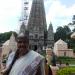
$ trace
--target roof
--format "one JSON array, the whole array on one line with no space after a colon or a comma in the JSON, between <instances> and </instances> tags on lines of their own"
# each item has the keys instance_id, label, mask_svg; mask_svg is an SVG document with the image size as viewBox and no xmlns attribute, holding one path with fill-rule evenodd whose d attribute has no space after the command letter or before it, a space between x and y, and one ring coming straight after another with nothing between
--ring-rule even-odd
<instances>
[{"instance_id":1,"label":"roof","mask_svg":"<svg viewBox=\"0 0 75 75\"><path fill-rule=\"evenodd\" d=\"M12 32L12 34L9 40L8 40L4 43L2 44L5 45L9 45L10 43L10 45L14 43L15 46L15 42L16 43L14 34Z\"/></svg>"},{"instance_id":2,"label":"roof","mask_svg":"<svg viewBox=\"0 0 75 75\"><path fill-rule=\"evenodd\" d=\"M63 44L67 45L67 43L60 39L54 44Z\"/></svg>"},{"instance_id":3,"label":"roof","mask_svg":"<svg viewBox=\"0 0 75 75\"><path fill-rule=\"evenodd\" d=\"M9 45L9 41L11 40L7 40L4 44L3 42L3 45Z\"/></svg>"},{"instance_id":4,"label":"roof","mask_svg":"<svg viewBox=\"0 0 75 75\"><path fill-rule=\"evenodd\" d=\"M51 50L52 52L52 49L50 48L46 48L46 50Z\"/></svg>"}]
</instances>

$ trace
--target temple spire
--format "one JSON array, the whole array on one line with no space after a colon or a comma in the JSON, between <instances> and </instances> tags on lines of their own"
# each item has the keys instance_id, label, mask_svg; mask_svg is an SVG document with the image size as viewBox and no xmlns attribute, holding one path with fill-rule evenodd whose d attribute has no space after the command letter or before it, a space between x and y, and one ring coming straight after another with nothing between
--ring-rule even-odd
<instances>
[{"instance_id":1,"label":"temple spire","mask_svg":"<svg viewBox=\"0 0 75 75\"><path fill-rule=\"evenodd\" d=\"M24 22L22 22L22 25L21 25L19 33L25 33L26 28L26 24L25 26Z\"/></svg>"},{"instance_id":2,"label":"temple spire","mask_svg":"<svg viewBox=\"0 0 75 75\"><path fill-rule=\"evenodd\" d=\"M46 19L44 5L44 1L42 0L33 0L32 3L32 5L29 17L28 26L29 33L30 41L31 39L30 45L33 45L31 47L35 46L33 47L35 48L31 48L35 50L35 49L39 48L43 49L42 48L45 44L45 40L47 29ZM36 42L35 43L35 41L36 41Z\"/></svg>"},{"instance_id":3,"label":"temple spire","mask_svg":"<svg viewBox=\"0 0 75 75\"><path fill-rule=\"evenodd\" d=\"M52 23L50 22L48 30L47 38L48 40L49 41L47 46L52 48L54 43L54 35Z\"/></svg>"},{"instance_id":4,"label":"temple spire","mask_svg":"<svg viewBox=\"0 0 75 75\"><path fill-rule=\"evenodd\" d=\"M33 0L30 14L28 24L28 29L30 29L34 26L39 27L39 29L42 27L44 31L47 31L47 27L45 14L44 3L44 1L42 0Z\"/></svg>"}]
</instances>

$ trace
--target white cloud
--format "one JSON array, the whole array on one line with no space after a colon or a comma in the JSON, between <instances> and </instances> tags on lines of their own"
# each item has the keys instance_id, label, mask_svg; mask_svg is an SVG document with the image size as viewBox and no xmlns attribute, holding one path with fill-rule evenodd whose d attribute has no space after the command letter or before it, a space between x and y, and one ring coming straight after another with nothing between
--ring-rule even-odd
<instances>
[{"instance_id":1,"label":"white cloud","mask_svg":"<svg viewBox=\"0 0 75 75\"><path fill-rule=\"evenodd\" d=\"M19 21L21 14L22 8L21 10L22 5L21 7L21 1L23 0L1 0L0 3L0 33L3 32L13 30L17 30L18 28L16 27L19 27ZM57 27L57 26L62 25L68 24L71 20L73 15L75 14L75 4L71 6L67 7L66 5L62 5L61 1L60 3L61 0L45 0L45 6L46 16L47 24L48 26L51 20L52 23L55 30ZM29 5L29 11L31 7L32 0L30 0Z\"/></svg>"},{"instance_id":2,"label":"white cloud","mask_svg":"<svg viewBox=\"0 0 75 75\"><path fill-rule=\"evenodd\" d=\"M50 3L52 4L47 7L49 7L47 11L48 12L46 16L47 18L47 23L49 26L50 20L53 24L55 30L57 27L58 26L60 26L68 24L70 22L71 22L72 17L75 13L75 9L74 11L75 7L75 4L69 7L65 6L67 5L62 5L60 1L61 0L56 0Z\"/></svg>"},{"instance_id":3,"label":"white cloud","mask_svg":"<svg viewBox=\"0 0 75 75\"><path fill-rule=\"evenodd\" d=\"M21 12L21 2L20 1L22 0L3 0L1 1L0 2L0 33L3 32L9 31L17 29L17 25Z\"/></svg>"}]
</instances>

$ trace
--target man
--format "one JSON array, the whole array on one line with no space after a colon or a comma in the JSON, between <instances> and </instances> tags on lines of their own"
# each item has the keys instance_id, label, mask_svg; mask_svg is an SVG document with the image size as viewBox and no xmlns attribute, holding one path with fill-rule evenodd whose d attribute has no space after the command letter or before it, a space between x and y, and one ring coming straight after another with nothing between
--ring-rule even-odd
<instances>
[{"instance_id":1,"label":"man","mask_svg":"<svg viewBox=\"0 0 75 75\"><path fill-rule=\"evenodd\" d=\"M29 40L27 35L22 33L20 33L17 39L17 46L18 48L15 54L12 62L8 69L5 71L3 75L45 75L44 64L44 57L39 54L36 52L32 50L29 50Z\"/></svg>"}]
</instances>

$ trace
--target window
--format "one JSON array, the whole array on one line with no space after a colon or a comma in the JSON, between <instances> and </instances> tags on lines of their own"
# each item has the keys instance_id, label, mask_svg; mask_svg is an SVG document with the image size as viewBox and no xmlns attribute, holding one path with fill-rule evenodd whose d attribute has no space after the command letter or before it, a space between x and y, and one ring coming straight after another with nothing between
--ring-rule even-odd
<instances>
[{"instance_id":1,"label":"window","mask_svg":"<svg viewBox=\"0 0 75 75\"><path fill-rule=\"evenodd\" d=\"M30 35L30 39L33 39L33 37L34 36Z\"/></svg>"},{"instance_id":2,"label":"window","mask_svg":"<svg viewBox=\"0 0 75 75\"><path fill-rule=\"evenodd\" d=\"M66 56L66 52L64 52L64 56Z\"/></svg>"},{"instance_id":3,"label":"window","mask_svg":"<svg viewBox=\"0 0 75 75\"><path fill-rule=\"evenodd\" d=\"M38 34L35 34L35 38L38 38Z\"/></svg>"}]
</instances>

